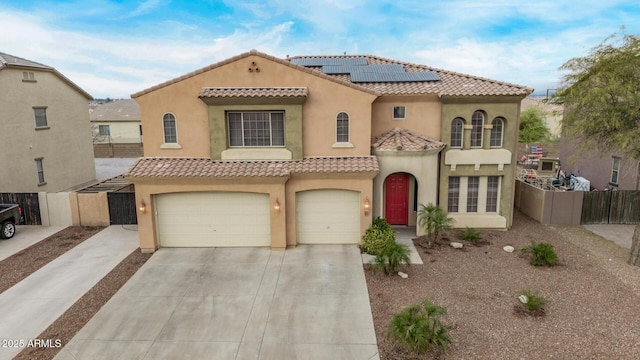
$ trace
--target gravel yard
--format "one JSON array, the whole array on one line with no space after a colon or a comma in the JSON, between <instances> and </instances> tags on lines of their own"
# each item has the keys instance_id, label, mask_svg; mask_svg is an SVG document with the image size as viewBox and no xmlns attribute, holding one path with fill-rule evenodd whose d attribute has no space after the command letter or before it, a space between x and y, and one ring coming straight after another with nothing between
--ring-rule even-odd
<instances>
[{"instance_id":1,"label":"gravel yard","mask_svg":"<svg viewBox=\"0 0 640 360\"><path fill-rule=\"evenodd\" d=\"M446 353L431 353L420 358L465 359L531 359L550 358L573 359L636 359L640 353L640 313L637 306L640 301L640 268L627 265L628 251L580 227L546 227L516 211L513 228L509 231L484 231L484 238L491 244L479 246L466 243L463 249L457 250L445 245L425 252L424 248L416 246L425 264L408 267L403 270L409 274L409 279L366 273L373 316L381 359L408 359L415 358L386 339L387 328L393 314L426 299L449 310L445 321L455 326L451 333L453 342ZM531 241L552 243L562 264L553 268L533 267L518 253L521 248L530 245ZM549 300L545 317L523 317L515 314L516 297L521 290L531 290ZM513 254L502 250L504 245L512 245L517 249ZM458 241L452 232L448 237L453 241Z\"/></svg>"}]
</instances>

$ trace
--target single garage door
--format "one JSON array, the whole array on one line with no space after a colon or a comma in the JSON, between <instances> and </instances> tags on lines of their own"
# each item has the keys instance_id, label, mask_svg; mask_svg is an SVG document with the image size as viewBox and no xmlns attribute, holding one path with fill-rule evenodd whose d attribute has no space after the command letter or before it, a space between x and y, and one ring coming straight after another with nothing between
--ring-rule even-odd
<instances>
[{"instance_id":1,"label":"single garage door","mask_svg":"<svg viewBox=\"0 0 640 360\"><path fill-rule=\"evenodd\" d=\"M358 244L360 240L360 219L359 192L344 190L311 190L296 193L296 202L297 242L301 244Z\"/></svg>"},{"instance_id":2,"label":"single garage door","mask_svg":"<svg viewBox=\"0 0 640 360\"><path fill-rule=\"evenodd\" d=\"M165 247L229 247L252 246L270 246L270 215L269 198L268 194L228 192L191 192L187 193L176 193L156 195L157 222L160 246Z\"/></svg>"}]
</instances>

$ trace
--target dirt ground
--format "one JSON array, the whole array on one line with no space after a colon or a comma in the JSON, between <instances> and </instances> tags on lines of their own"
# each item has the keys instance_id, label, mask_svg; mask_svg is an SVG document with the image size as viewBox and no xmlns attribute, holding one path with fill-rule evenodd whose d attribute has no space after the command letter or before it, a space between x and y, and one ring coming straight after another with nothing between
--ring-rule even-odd
<instances>
[{"instance_id":1,"label":"dirt ground","mask_svg":"<svg viewBox=\"0 0 640 360\"><path fill-rule=\"evenodd\" d=\"M459 250L446 245L428 251L416 245L425 265L413 265L404 269L409 275L408 279L373 274L367 269L366 274L373 316L381 359L441 358L446 359L531 359L550 358L573 359L637 359L640 352L640 313L637 306L640 301L640 268L627 265L628 251L580 227L557 227L543 226L517 211L512 229L508 231L484 231L483 238L489 243L478 246L459 240L453 232L447 235L450 240L463 242L465 246ZM417 358L387 339L387 329L393 315L408 306L420 303L427 299L449 310L444 321L454 326L451 332L453 343L445 353L433 352ZM552 243L562 264L553 268L532 266L520 254L520 248L530 245L532 241ZM517 297L522 290L529 290L542 296L549 301L543 317L519 316L513 309L518 303ZM517 250L510 254L502 249L506 245L512 245Z\"/></svg>"}]
</instances>

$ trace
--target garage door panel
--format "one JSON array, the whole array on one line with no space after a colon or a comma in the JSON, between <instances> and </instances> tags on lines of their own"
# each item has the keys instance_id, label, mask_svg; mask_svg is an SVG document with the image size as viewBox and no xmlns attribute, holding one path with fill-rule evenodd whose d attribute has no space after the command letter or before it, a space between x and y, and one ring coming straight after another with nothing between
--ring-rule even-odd
<instances>
[{"instance_id":1,"label":"garage door panel","mask_svg":"<svg viewBox=\"0 0 640 360\"><path fill-rule=\"evenodd\" d=\"M265 194L249 193L203 192L201 193L179 193L156 195L156 201L158 230L161 247L199 247L222 246L270 246L270 219L269 196Z\"/></svg>"},{"instance_id":2,"label":"garage door panel","mask_svg":"<svg viewBox=\"0 0 640 360\"><path fill-rule=\"evenodd\" d=\"M360 237L359 192L344 190L313 190L296 193L296 202L297 242L303 244L359 244Z\"/></svg>"}]
</instances>

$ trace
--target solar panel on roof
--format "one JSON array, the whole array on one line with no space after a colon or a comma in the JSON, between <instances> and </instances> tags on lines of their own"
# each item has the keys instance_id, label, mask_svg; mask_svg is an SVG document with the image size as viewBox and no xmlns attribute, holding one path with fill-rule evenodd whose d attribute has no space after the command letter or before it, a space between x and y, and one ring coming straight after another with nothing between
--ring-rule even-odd
<instances>
[{"instance_id":1,"label":"solar panel on roof","mask_svg":"<svg viewBox=\"0 0 640 360\"><path fill-rule=\"evenodd\" d=\"M311 58L297 58L289 59L292 63L303 66L326 66L324 65L343 66L367 65L367 59L362 57L346 58L336 58L314 57Z\"/></svg>"},{"instance_id":2,"label":"solar panel on roof","mask_svg":"<svg viewBox=\"0 0 640 360\"><path fill-rule=\"evenodd\" d=\"M379 72L386 73L393 72L404 73L404 68L399 64L377 64L375 65L354 66L334 65L325 65L322 69L323 73L328 74L349 74L353 72Z\"/></svg>"},{"instance_id":3,"label":"solar panel on roof","mask_svg":"<svg viewBox=\"0 0 640 360\"><path fill-rule=\"evenodd\" d=\"M431 81L439 81L440 79L436 73L432 71L427 72L390 72L386 73L380 72L351 72L351 81L355 83L374 82L408 82Z\"/></svg>"}]
</instances>

